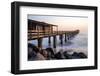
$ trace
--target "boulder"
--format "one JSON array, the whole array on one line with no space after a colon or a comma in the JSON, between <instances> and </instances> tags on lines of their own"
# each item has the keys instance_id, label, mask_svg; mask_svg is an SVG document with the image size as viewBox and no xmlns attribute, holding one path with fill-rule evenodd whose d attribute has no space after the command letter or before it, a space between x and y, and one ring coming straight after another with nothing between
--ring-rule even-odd
<instances>
[{"instance_id":1,"label":"boulder","mask_svg":"<svg viewBox=\"0 0 100 76\"><path fill-rule=\"evenodd\" d=\"M80 52L79 55L80 58L87 58L87 57L84 53Z\"/></svg>"}]
</instances>

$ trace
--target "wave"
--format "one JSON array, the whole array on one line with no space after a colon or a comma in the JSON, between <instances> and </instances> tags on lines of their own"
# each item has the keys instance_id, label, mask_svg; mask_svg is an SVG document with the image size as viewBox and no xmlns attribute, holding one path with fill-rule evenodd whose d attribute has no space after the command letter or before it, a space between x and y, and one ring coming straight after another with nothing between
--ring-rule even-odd
<instances>
[{"instance_id":1,"label":"wave","mask_svg":"<svg viewBox=\"0 0 100 76\"><path fill-rule=\"evenodd\" d=\"M88 48L87 50L88 44L88 35L85 33L81 33L77 35L76 34L75 38L74 38L66 43L63 41L64 42L63 45L60 45L59 35L58 37L57 35L57 45L55 46L57 46L56 50L58 51L62 50L65 51L70 49L77 52L84 52L87 56L88 51L87 53ZM43 42L42 45L43 49L47 48L48 47L52 47L53 49L53 37L51 37L51 45L49 46L48 42L48 38L43 38ZM37 46L37 40L33 40L31 41L28 42L31 43Z\"/></svg>"}]
</instances>

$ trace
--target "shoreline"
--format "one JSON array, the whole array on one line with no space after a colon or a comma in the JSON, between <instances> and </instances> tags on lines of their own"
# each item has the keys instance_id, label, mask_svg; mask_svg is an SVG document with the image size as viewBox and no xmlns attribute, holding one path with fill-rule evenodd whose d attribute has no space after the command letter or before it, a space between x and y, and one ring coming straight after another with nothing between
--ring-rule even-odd
<instances>
[{"instance_id":1,"label":"shoreline","mask_svg":"<svg viewBox=\"0 0 100 76\"><path fill-rule=\"evenodd\" d=\"M28 56L29 55L32 57L28 58L28 61L43 60L55 60L68 59L81 59L88 58L87 55L82 52L76 52L71 49L72 50L68 50L68 49L64 51L62 50L58 51L60 52L55 52L56 49L52 48L40 49L35 46L34 46L33 50L34 49L36 48L37 50L32 51L30 54L28 52ZM40 56L40 59L36 58L37 59L33 59L37 56L37 54L42 54L38 56ZM35 51L37 51L38 50L38 53L36 54L35 52L35 56L33 53ZM44 57L44 59L41 59L42 56L41 55L45 56ZM32 56L34 55L34 57ZM33 45L33 44L32 43L32 45ZM31 54L33 55L30 55Z\"/></svg>"}]
</instances>

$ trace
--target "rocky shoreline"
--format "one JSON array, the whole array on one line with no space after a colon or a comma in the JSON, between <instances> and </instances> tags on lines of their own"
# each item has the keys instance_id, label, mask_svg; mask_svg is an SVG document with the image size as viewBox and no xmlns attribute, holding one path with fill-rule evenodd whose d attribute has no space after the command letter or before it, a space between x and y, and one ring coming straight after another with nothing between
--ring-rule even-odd
<instances>
[{"instance_id":1,"label":"rocky shoreline","mask_svg":"<svg viewBox=\"0 0 100 76\"><path fill-rule=\"evenodd\" d=\"M62 52L64 51L60 51L56 53L55 54L53 48L51 48L41 49L30 43L28 43L28 61L41 60L53 60L66 59L80 59L87 58L87 57L83 52L79 52L78 54L78 52L74 52L71 54L70 54L66 51Z\"/></svg>"}]
</instances>

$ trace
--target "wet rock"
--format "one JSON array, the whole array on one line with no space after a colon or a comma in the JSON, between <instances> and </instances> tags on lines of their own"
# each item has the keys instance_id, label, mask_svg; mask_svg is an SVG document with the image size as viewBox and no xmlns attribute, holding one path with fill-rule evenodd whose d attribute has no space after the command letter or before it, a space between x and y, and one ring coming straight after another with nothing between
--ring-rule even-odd
<instances>
[{"instance_id":1,"label":"wet rock","mask_svg":"<svg viewBox=\"0 0 100 76\"><path fill-rule=\"evenodd\" d=\"M63 59L62 56L61 52L59 52L55 54L55 58L58 59Z\"/></svg>"},{"instance_id":2,"label":"wet rock","mask_svg":"<svg viewBox=\"0 0 100 76\"><path fill-rule=\"evenodd\" d=\"M62 53L64 54L62 55L64 55L66 59L72 59L72 55L68 54L68 52L66 51Z\"/></svg>"},{"instance_id":3,"label":"wet rock","mask_svg":"<svg viewBox=\"0 0 100 76\"><path fill-rule=\"evenodd\" d=\"M29 60L33 59L34 61L34 57L35 58L37 54L35 54L39 51L37 47L32 44L29 43L28 46L28 60ZM37 50L37 51L36 52L36 50Z\"/></svg>"},{"instance_id":4,"label":"wet rock","mask_svg":"<svg viewBox=\"0 0 100 76\"><path fill-rule=\"evenodd\" d=\"M54 58L54 52L52 48L46 48L46 50L48 53L48 58Z\"/></svg>"},{"instance_id":5,"label":"wet rock","mask_svg":"<svg viewBox=\"0 0 100 76\"><path fill-rule=\"evenodd\" d=\"M42 49L40 53L47 59L48 59L48 52L44 49Z\"/></svg>"},{"instance_id":6,"label":"wet rock","mask_svg":"<svg viewBox=\"0 0 100 76\"><path fill-rule=\"evenodd\" d=\"M41 54L39 49L34 45L29 43L28 46L28 59L29 61L36 60L46 60L46 58Z\"/></svg>"},{"instance_id":7,"label":"wet rock","mask_svg":"<svg viewBox=\"0 0 100 76\"><path fill-rule=\"evenodd\" d=\"M79 57L79 54L76 52L75 51L72 55L72 56L77 57Z\"/></svg>"},{"instance_id":8,"label":"wet rock","mask_svg":"<svg viewBox=\"0 0 100 76\"><path fill-rule=\"evenodd\" d=\"M80 52L81 53L74 52L72 55L73 60L74 59L81 58L87 58L87 57L84 53Z\"/></svg>"},{"instance_id":9,"label":"wet rock","mask_svg":"<svg viewBox=\"0 0 100 76\"><path fill-rule=\"evenodd\" d=\"M87 57L84 53L80 52L79 55L80 58L87 58Z\"/></svg>"}]
</instances>

